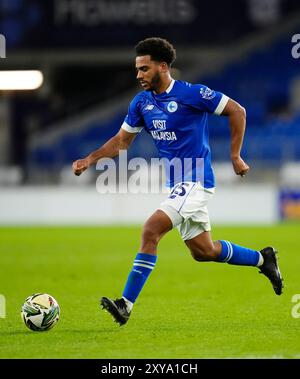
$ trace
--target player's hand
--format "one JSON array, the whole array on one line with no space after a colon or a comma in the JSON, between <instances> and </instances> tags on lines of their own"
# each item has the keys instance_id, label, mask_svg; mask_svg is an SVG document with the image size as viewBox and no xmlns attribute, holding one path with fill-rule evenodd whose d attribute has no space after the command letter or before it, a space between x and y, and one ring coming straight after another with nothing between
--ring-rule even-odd
<instances>
[{"instance_id":1,"label":"player's hand","mask_svg":"<svg viewBox=\"0 0 300 379\"><path fill-rule=\"evenodd\" d=\"M78 176L83 172L89 167L89 162L87 158L83 159L80 159L73 162L72 167L74 174Z\"/></svg>"},{"instance_id":2,"label":"player's hand","mask_svg":"<svg viewBox=\"0 0 300 379\"><path fill-rule=\"evenodd\" d=\"M245 163L241 157L234 157L236 158L232 158L232 162L234 170L236 174L241 176L243 177L247 174L250 169L250 167Z\"/></svg>"}]
</instances>

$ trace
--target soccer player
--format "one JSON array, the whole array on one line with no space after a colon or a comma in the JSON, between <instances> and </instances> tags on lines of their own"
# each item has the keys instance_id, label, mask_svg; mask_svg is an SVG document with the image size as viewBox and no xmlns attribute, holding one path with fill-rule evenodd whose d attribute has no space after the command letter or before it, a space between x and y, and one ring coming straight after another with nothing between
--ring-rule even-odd
<instances>
[{"instance_id":1,"label":"soccer player","mask_svg":"<svg viewBox=\"0 0 300 379\"><path fill-rule=\"evenodd\" d=\"M100 159L117 156L120 150L127 149L141 130L145 129L153 138L160 155L170 167L174 165L167 175L167 183L171 190L170 195L144 224L141 239L140 248L134 260L133 268L129 275L121 298L113 300L103 296L100 301L102 307L107 310L121 326L128 321L135 302L156 263L157 257L157 247L160 240L171 229L177 227L193 258L197 261L207 261L257 267L270 281L276 294L282 294L283 283L276 256L277 252L273 247L265 247L259 251L250 249L225 240L212 241L210 232L211 228L207 207L207 203L213 195L215 187L208 136L207 114L211 113L228 117L231 134L231 159L234 171L237 175L245 176L250 168L240 156L246 124L246 111L242 106L222 93L210 89L204 85L175 80L171 77L170 68L176 57L176 50L166 39L151 37L139 42L136 47L136 77L143 90L137 94L129 105L128 112L118 133L97 150L73 163L74 174L79 175ZM179 163L188 158L191 163L178 170Z\"/></svg>"}]
</instances>

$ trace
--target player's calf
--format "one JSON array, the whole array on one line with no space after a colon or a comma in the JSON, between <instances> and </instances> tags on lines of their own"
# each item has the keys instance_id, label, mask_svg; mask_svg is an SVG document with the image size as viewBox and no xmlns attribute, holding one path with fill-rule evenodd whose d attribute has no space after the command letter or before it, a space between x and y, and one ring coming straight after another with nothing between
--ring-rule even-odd
<instances>
[{"instance_id":1,"label":"player's calf","mask_svg":"<svg viewBox=\"0 0 300 379\"><path fill-rule=\"evenodd\" d=\"M140 251L144 251L152 254L156 254L157 248L160 238L160 234L156 232L149 227L145 226L143 230L142 235L142 240L140 248Z\"/></svg>"},{"instance_id":2,"label":"player's calf","mask_svg":"<svg viewBox=\"0 0 300 379\"><path fill-rule=\"evenodd\" d=\"M160 240L166 233L172 229L172 223L169 217L161 210L157 210L146 222L143 228L142 236L142 240L140 248L140 252L145 252L149 254L156 254L158 244Z\"/></svg>"},{"instance_id":3,"label":"player's calf","mask_svg":"<svg viewBox=\"0 0 300 379\"><path fill-rule=\"evenodd\" d=\"M190 251L193 258L194 259L197 261L201 262L208 261L216 261L219 255L219 253L214 249L213 248L211 249L202 250L195 248L191 249L190 247Z\"/></svg>"},{"instance_id":4,"label":"player's calf","mask_svg":"<svg viewBox=\"0 0 300 379\"><path fill-rule=\"evenodd\" d=\"M205 232L190 240L185 241L185 242L189 249L193 258L197 261L201 262L206 261L216 261L220 254L221 250L220 246L218 242L212 242L210 238L209 232Z\"/></svg>"}]
</instances>

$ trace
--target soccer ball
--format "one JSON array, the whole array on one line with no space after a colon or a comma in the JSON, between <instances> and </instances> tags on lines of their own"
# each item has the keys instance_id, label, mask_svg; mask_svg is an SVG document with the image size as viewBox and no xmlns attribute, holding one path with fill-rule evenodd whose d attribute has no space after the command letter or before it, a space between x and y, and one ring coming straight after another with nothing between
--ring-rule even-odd
<instances>
[{"instance_id":1,"label":"soccer ball","mask_svg":"<svg viewBox=\"0 0 300 379\"><path fill-rule=\"evenodd\" d=\"M22 307L21 312L21 316L26 326L30 329L34 331L46 331L52 328L59 321L60 310L59 306L57 302L51 295L43 293L37 293L28 297Z\"/></svg>"}]
</instances>

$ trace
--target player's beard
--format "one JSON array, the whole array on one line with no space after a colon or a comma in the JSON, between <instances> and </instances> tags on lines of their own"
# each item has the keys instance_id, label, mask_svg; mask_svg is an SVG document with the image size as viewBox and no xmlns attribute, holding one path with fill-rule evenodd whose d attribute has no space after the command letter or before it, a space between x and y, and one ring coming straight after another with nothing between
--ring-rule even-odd
<instances>
[{"instance_id":1,"label":"player's beard","mask_svg":"<svg viewBox=\"0 0 300 379\"><path fill-rule=\"evenodd\" d=\"M149 88L148 90L152 91L156 91L160 86L162 82L161 77L158 71L153 77L150 83L149 84Z\"/></svg>"}]
</instances>

